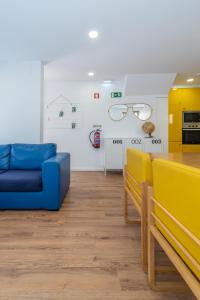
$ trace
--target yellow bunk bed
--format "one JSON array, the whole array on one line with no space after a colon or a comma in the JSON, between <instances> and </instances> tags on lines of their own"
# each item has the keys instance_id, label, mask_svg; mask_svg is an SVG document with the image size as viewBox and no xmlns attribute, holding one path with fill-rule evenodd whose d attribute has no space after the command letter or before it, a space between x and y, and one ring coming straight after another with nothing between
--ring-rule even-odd
<instances>
[{"instance_id":1,"label":"yellow bunk bed","mask_svg":"<svg viewBox=\"0 0 200 300\"><path fill-rule=\"evenodd\" d=\"M125 219L127 223L141 223L141 258L143 267L146 272L147 270L147 187L152 184L152 168L150 155L141 151L137 150L133 148L127 148L127 165L125 166L124 175L125 206L124 213ZM128 214L128 198L132 199L132 202L137 210L140 218L138 219L130 220Z\"/></svg>"},{"instance_id":2,"label":"yellow bunk bed","mask_svg":"<svg viewBox=\"0 0 200 300\"><path fill-rule=\"evenodd\" d=\"M156 279L155 252L155 240L157 241L193 292L197 299L200 299L200 169L191 167L178 163L160 159L156 159L153 163L153 189L149 188L148 223L148 275L150 286L154 289L159 289ZM169 290L173 285L173 283L168 283L166 287Z\"/></svg>"}]
</instances>

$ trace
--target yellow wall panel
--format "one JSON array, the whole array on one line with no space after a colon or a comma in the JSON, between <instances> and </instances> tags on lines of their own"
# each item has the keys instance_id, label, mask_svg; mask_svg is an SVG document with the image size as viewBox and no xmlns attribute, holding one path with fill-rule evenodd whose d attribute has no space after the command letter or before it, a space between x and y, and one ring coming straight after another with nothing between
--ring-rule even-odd
<instances>
[{"instance_id":1,"label":"yellow wall panel","mask_svg":"<svg viewBox=\"0 0 200 300\"><path fill-rule=\"evenodd\" d=\"M169 151L172 152L200 152L200 147L197 145L182 145L182 115L183 111L187 111L198 110L200 111L200 88L178 88L178 89L170 91L169 96Z\"/></svg>"},{"instance_id":2,"label":"yellow wall panel","mask_svg":"<svg viewBox=\"0 0 200 300\"><path fill-rule=\"evenodd\" d=\"M182 152L182 143L180 142L169 142L169 152Z\"/></svg>"},{"instance_id":3,"label":"yellow wall panel","mask_svg":"<svg viewBox=\"0 0 200 300\"><path fill-rule=\"evenodd\" d=\"M182 119L181 100L180 93L177 89L177 91L174 91L172 90L169 95L169 141L182 141L182 135L181 131L182 127Z\"/></svg>"}]
</instances>

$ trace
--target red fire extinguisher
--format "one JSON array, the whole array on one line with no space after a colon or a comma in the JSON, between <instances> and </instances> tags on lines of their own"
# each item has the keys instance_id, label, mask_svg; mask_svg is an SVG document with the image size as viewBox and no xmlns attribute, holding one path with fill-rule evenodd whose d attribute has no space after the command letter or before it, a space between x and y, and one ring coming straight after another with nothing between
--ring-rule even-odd
<instances>
[{"instance_id":1,"label":"red fire extinguisher","mask_svg":"<svg viewBox=\"0 0 200 300\"><path fill-rule=\"evenodd\" d=\"M89 135L89 139L93 147L97 149L100 148L100 131L102 130L98 129L96 130L91 131Z\"/></svg>"}]
</instances>

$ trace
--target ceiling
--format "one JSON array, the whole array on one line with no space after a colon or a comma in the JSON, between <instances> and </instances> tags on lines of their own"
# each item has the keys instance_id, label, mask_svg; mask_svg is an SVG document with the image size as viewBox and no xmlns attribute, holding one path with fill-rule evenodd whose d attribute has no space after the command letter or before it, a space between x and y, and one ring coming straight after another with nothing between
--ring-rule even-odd
<instances>
[{"instance_id":1,"label":"ceiling","mask_svg":"<svg viewBox=\"0 0 200 300\"><path fill-rule=\"evenodd\" d=\"M200 87L200 73L183 73L181 74L177 74L177 75L174 81L173 86L174 87L192 87L193 85L193 87L197 86L195 87ZM195 79L191 82L188 82L187 80L192 78Z\"/></svg>"},{"instance_id":2,"label":"ceiling","mask_svg":"<svg viewBox=\"0 0 200 300\"><path fill-rule=\"evenodd\" d=\"M0 61L11 60L41 60L45 62L45 78L60 80L88 80L87 71L95 71L95 80L110 79L118 79L127 74L152 73L195 73L200 72L200 61L199 57L200 49L200 20L199 16L200 6L200 0L69 0L0 0ZM97 29L100 37L96 40L90 40L87 34L90 29Z\"/></svg>"}]
</instances>

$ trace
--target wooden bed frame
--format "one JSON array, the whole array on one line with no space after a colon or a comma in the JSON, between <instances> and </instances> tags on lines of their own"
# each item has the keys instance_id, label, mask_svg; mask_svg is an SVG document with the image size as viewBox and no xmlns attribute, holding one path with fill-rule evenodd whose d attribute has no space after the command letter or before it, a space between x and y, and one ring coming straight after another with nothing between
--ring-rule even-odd
<instances>
[{"instance_id":1,"label":"wooden bed frame","mask_svg":"<svg viewBox=\"0 0 200 300\"><path fill-rule=\"evenodd\" d=\"M144 271L147 272L147 261L148 257L147 246L147 232L148 234L147 227L147 190L148 184L147 182L139 183L137 181L127 170L126 166L125 165L124 174L124 215L126 223L131 224L141 224L141 259ZM128 198L130 198L136 209L139 215L139 219L129 219L128 212ZM141 191L141 195L139 195L137 191L139 188ZM137 198L141 204L141 207L136 199ZM133 183L130 183L129 178L131 178L132 182Z\"/></svg>"},{"instance_id":2,"label":"wooden bed frame","mask_svg":"<svg viewBox=\"0 0 200 300\"><path fill-rule=\"evenodd\" d=\"M176 238L173 234L173 232L169 231L167 227L161 219L155 214L154 209L155 205L172 220L192 241L198 245L200 250L200 240L190 231L182 224L166 209L153 197L153 191L152 187L148 187L148 277L149 283L152 289L159 290L171 290L172 288L179 289L177 288L183 289L184 287L179 284L172 282L167 282L158 284L156 281L156 269L157 271L155 260L155 241L157 241L175 267L197 298L200 299L200 282L183 260L177 253L173 247L164 236L160 231L156 225L156 222L160 226L173 241L184 254L192 263L200 273L200 264L187 250Z\"/></svg>"}]
</instances>

